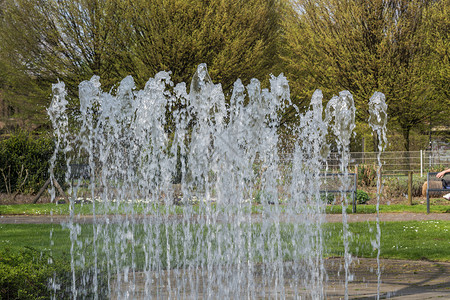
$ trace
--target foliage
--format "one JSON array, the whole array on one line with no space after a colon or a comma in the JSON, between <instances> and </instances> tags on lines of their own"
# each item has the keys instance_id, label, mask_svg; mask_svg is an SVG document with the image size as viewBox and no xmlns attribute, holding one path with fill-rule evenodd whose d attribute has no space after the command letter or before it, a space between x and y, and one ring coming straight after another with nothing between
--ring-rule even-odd
<instances>
[{"instance_id":1,"label":"foliage","mask_svg":"<svg viewBox=\"0 0 450 300\"><path fill-rule=\"evenodd\" d=\"M366 122L368 115L368 100L375 91L381 91L386 95L390 125L399 129L403 136L405 150L409 149L409 135L412 128L428 121L430 117L441 114L443 102L448 104L448 98L437 97L438 91L449 90L445 84L434 84L432 79L449 68L439 61L439 55L429 56L433 51L445 55L449 45L444 35L448 34L444 22L439 22L434 28L439 30L435 37L427 23L427 18L435 13L432 9L439 10L445 1L405 1L401 0L389 1L343 1L338 0L324 1L293 0L294 9L288 10L284 24L285 47L283 57L286 64L287 75L293 82L291 87L295 95L293 100L301 107L307 102L316 88L322 89L326 98L330 99L333 94L340 90L348 90L353 94L357 111L357 121ZM433 50L431 46L436 39L442 39L443 51ZM443 66L438 70L430 66Z\"/></svg>"},{"instance_id":2,"label":"foliage","mask_svg":"<svg viewBox=\"0 0 450 300\"><path fill-rule=\"evenodd\" d=\"M440 99L442 107L448 107L450 104L450 21L450 0L441 0L427 7L424 17L424 38L426 46L430 49L430 53L426 61L429 73L431 86L430 87L433 91L436 97ZM445 110L441 110L438 114L430 116L431 125L440 125L440 121L444 121L448 120L448 115Z\"/></svg>"},{"instance_id":3,"label":"foliage","mask_svg":"<svg viewBox=\"0 0 450 300\"><path fill-rule=\"evenodd\" d=\"M365 204L368 200L369 202L370 198L368 194L364 191L360 190L357 190L356 193L356 200L358 204ZM335 203L336 197L335 193L326 193L328 194L321 193L321 195L320 196L322 201L326 201L327 204L331 204ZM347 198L351 198L351 194L349 194L348 193ZM352 202L354 201L349 201Z\"/></svg>"},{"instance_id":4,"label":"foliage","mask_svg":"<svg viewBox=\"0 0 450 300\"><path fill-rule=\"evenodd\" d=\"M69 297L70 292L71 280L70 265L69 260L59 260L54 261L54 258L47 253L42 253L30 247L26 247L19 251L13 251L8 248L0 249L0 299L48 299L53 295L58 299L64 299ZM57 279L58 281L54 283L60 286L59 290L54 291L51 281Z\"/></svg>"},{"instance_id":5,"label":"foliage","mask_svg":"<svg viewBox=\"0 0 450 300\"><path fill-rule=\"evenodd\" d=\"M370 200L369 194L362 190L357 190L356 193L356 200L358 204L364 204Z\"/></svg>"},{"instance_id":6,"label":"foliage","mask_svg":"<svg viewBox=\"0 0 450 300\"><path fill-rule=\"evenodd\" d=\"M384 179L384 191L385 197L390 198L406 197L408 194L408 176L400 176L398 177L392 177ZM418 176L413 176L412 189L412 197L420 197L422 194L422 187L425 179Z\"/></svg>"},{"instance_id":7,"label":"foliage","mask_svg":"<svg viewBox=\"0 0 450 300\"><path fill-rule=\"evenodd\" d=\"M282 0L229 1L225 0L202 1L190 0L139 0L135 1L107 0L46 1L42 0L4 0L1 5L0 24L0 66L5 68L4 73L8 75L8 82L3 84L5 100L17 109L38 110L38 114L44 123L45 115L44 108L48 102L51 84L59 79L65 82L71 96L76 98L78 83L98 74L104 90L109 90L127 75L132 75L138 87L142 88L147 80L161 70L171 71L173 82L189 81L199 63L207 63L211 77L223 84L224 91L228 92L236 78L241 78L245 85L253 77L268 79L269 72L277 73L277 61ZM24 95L20 99L16 95Z\"/></svg>"},{"instance_id":8,"label":"foliage","mask_svg":"<svg viewBox=\"0 0 450 300\"><path fill-rule=\"evenodd\" d=\"M280 8L283 1L271 0L234 1L219 0L211 1L173 0L169 1L155 0L140 0L133 3L134 10L129 10L130 5L124 4L125 20L130 26L130 31L125 33L129 38L119 39L133 47L135 58L131 57L129 53L122 53L131 64L135 70L142 70L136 76L139 80L144 81L159 70L172 70L174 82L189 81L198 64L202 62L207 63L211 77L222 83L227 92L237 78L241 78L244 83L249 81L252 77L264 78L275 64L273 60L277 54L278 34L280 30ZM153 9L145 9L151 5Z\"/></svg>"},{"instance_id":9,"label":"foliage","mask_svg":"<svg viewBox=\"0 0 450 300\"><path fill-rule=\"evenodd\" d=\"M433 166L429 166L425 167L425 168L424 172L428 173L429 172L440 172L444 170L448 169L448 167L444 165L431 165Z\"/></svg>"},{"instance_id":10,"label":"foliage","mask_svg":"<svg viewBox=\"0 0 450 300\"><path fill-rule=\"evenodd\" d=\"M0 183L0 192L19 193L33 193L38 191L49 177L48 171L50 158L53 154L54 146L53 140L47 136L42 136L36 139L28 133L23 131L18 131L7 139L0 140L0 176L2 176Z\"/></svg>"},{"instance_id":11,"label":"foliage","mask_svg":"<svg viewBox=\"0 0 450 300\"><path fill-rule=\"evenodd\" d=\"M430 129L429 127L426 129L422 126L418 126L411 130L409 138L410 142L410 151L418 151L429 148L430 136L425 134L423 133ZM404 151L404 138L402 134L394 130L388 130L388 144L385 150L388 151ZM438 120L433 117L433 121Z\"/></svg>"},{"instance_id":12,"label":"foliage","mask_svg":"<svg viewBox=\"0 0 450 300\"><path fill-rule=\"evenodd\" d=\"M327 204L332 204L335 200L335 195L332 193L321 193L321 195L320 196L322 201L326 201Z\"/></svg>"},{"instance_id":13,"label":"foliage","mask_svg":"<svg viewBox=\"0 0 450 300\"><path fill-rule=\"evenodd\" d=\"M358 185L363 186L376 186L377 176L377 169L378 167L374 164L360 164L362 165L358 165L358 171L357 169L358 175Z\"/></svg>"}]
</instances>

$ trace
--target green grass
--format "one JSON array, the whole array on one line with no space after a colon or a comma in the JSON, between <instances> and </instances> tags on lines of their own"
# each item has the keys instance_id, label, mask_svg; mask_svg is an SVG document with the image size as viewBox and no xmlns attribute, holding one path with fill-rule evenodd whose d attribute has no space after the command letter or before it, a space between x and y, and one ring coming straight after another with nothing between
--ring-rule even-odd
<instances>
[{"instance_id":1,"label":"green grass","mask_svg":"<svg viewBox=\"0 0 450 300\"><path fill-rule=\"evenodd\" d=\"M51 215L70 215L70 209L69 204L63 204L48 203L44 204L29 204L7 205L0 205L0 215ZM380 213L399 213L403 212L420 213L426 213L426 205L412 205L395 204L391 205L380 205ZM74 214L90 215L94 212L92 204L75 204ZM376 213L376 205L357 205L357 213ZM432 205L430 211L433 213L450 213L450 205ZM326 214L340 214L343 208L339 205L331 205L326 207ZM151 212L165 213L167 208L163 205L151 205L146 208ZM169 206L168 214L183 214L184 206ZM260 205L251 205L252 213L261 213L264 207ZM133 207L136 213L142 213L145 209L145 205L141 204L137 204ZM103 205L97 203L97 214L104 214L105 210ZM121 213L125 213L127 205L123 205L118 208ZM199 211L199 205L193 205L194 213ZM351 204L347 209L347 213L351 213Z\"/></svg>"},{"instance_id":2,"label":"green grass","mask_svg":"<svg viewBox=\"0 0 450 300\"><path fill-rule=\"evenodd\" d=\"M64 228L60 225L46 224L0 224L0 249L5 248L10 248L13 250L19 250L26 247L30 247L42 252L50 252L50 251L59 256L70 253L70 244L69 229ZM50 236L52 233L52 239Z\"/></svg>"},{"instance_id":3,"label":"green grass","mask_svg":"<svg viewBox=\"0 0 450 300\"><path fill-rule=\"evenodd\" d=\"M54 215L69 215L69 205L57 205L53 203L47 203L45 204L28 204L6 205L0 205L0 215L50 215L52 211Z\"/></svg>"},{"instance_id":4,"label":"green grass","mask_svg":"<svg viewBox=\"0 0 450 300\"><path fill-rule=\"evenodd\" d=\"M47 203L45 204L28 204L6 205L0 205L0 215L51 215L49 214L58 215L70 215L70 204L63 204ZM136 213L141 213L146 209L150 210L150 212L155 212L164 213L166 209L164 205L153 205L145 207L141 204L137 204L133 206ZM93 214L93 204L74 204L74 214L89 215ZM169 206L169 214L179 214L183 212L182 206ZM101 204L96 204L96 214L104 214L107 210L106 206ZM119 213L126 213L128 206L126 205L119 205ZM111 214L116 210L109 208Z\"/></svg>"},{"instance_id":5,"label":"green grass","mask_svg":"<svg viewBox=\"0 0 450 300\"><path fill-rule=\"evenodd\" d=\"M382 222L380 225L382 234L381 237L381 258L416 260L450 261L450 221L437 221L431 220L428 221ZM349 224L350 231L352 234L352 240L350 245L351 253L359 257L376 257L377 252L373 247L371 242L375 237L375 223L371 222L358 222ZM343 252L342 237L341 230L343 225L339 223L326 224L328 237L327 249L330 256L341 256Z\"/></svg>"},{"instance_id":6,"label":"green grass","mask_svg":"<svg viewBox=\"0 0 450 300\"><path fill-rule=\"evenodd\" d=\"M410 221L406 222L384 222L380 224L382 233L381 242L381 258L388 258L416 260L450 261L450 221ZM70 252L70 245L69 230L60 225L42 224L0 224L0 249L7 248L19 250L25 247L31 247L40 251L49 252L51 248L52 255L61 256ZM349 223L352 240L350 244L350 251L354 256L363 257L376 257L376 250L372 247L371 240L375 240L375 224L371 222ZM344 250L342 242L342 223L329 223L324 225L326 256L342 256ZM153 234L158 232L164 241L165 232L169 232L168 243L163 242L159 245L165 248L167 244L171 245L171 251L183 251L181 241L175 237L182 235L184 228L180 225L160 225L157 230L152 229ZM91 247L93 225L80 225L80 236L78 240ZM291 249L293 224L283 224L281 228L282 244ZM204 235L209 230L217 231L217 228L195 225L188 228L194 234ZM257 237L261 235L261 228L257 223L252 229L252 236ZM147 234L142 228L137 227L136 236ZM284 259L291 260L291 255L287 254ZM161 249L161 255L165 255L165 249ZM137 253L136 257L141 257L142 253ZM190 245L194 248L200 245ZM176 261L171 264L176 266ZM52 231L52 239L49 238ZM199 242L205 240L200 238Z\"/></svg>"},{"instance_id":7,"label":"green grass","mask_svg":"<svg viewBox=\"0 0 450 300\"><path fill-rule=\"evenodd\" d=\"M393 204L391 205L380 205L379 208L380 213L400 213L404 212L419 213L426 213L427 209L426 205L411 205L413 206L402 204ZM367 214L376 213L376 205L357 205L356 213ZM430 205L430 213L450 213L450 205ZM329 214L340 214L342 211L342 207L339 205L335 205L331 206L327 206L326 211ZM347 213L351 213L352 209L351 204L347 209Z\"/></svg>"}]
</instances>

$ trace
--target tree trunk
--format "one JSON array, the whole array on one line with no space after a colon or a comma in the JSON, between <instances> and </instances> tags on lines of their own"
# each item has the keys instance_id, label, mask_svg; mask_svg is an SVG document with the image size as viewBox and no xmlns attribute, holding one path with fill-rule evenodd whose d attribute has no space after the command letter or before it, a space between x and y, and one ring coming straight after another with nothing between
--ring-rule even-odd
<instances>
[{"instance_id":1,"label":"tree trunk","mask_svg":"<svg viewBox=\"0 0 450 300\"><path fill-rule=\"evenodd\" d=\"M376 131L373 131L372 138L373 136L373 148L374 150L372 151L377 152L378 150L378 143L379 143L378 139L378 135Z\"/></svg>"},{"instance_id":2,"label":"tree trunk","mask_svg":"<svg viewBox=\"0 0 450 300\"><path fill-rule=\"evenodd\" d=\"M410 133L411 127L404 127L403 129L402 127L402 132L404 139L404 145L405 151L409 151L410 149Z\"/></svg>"},{"instance_id":3,"label":"tree trunk","mask_svg":"<svg viewBox=\"0 0 450 300\"><path fill-rule=\"evenodd\" d=\"M406 170L411 170L411 165L409 149L410 151L410 133L411 127L405 127L401 129L403 130L402 131L404 139L404 145L406 153L406 158L405 156L406 162L405 161L406 166Z\"/></svg>"}]
</instances>

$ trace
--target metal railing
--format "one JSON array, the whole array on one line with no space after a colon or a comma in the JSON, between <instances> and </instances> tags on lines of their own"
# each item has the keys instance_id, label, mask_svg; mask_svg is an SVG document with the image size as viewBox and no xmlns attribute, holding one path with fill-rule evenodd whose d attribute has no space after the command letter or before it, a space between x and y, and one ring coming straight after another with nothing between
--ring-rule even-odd
<instances>
[{"instance_id":1,"label":"metal railing","mask_svg":"<svg viewBox=\"0 0 450 300\"><path fill-rule=\"evenodd\" d=\"M445 168L450 168L450 150L435 150L431 151L422 150L418 151L399 151L391 152L387 151L382 153L380 158L383 165L383 175L406 175L411 171L425 177L428 170L441 166ZM355 166L364 164L373 165L378 165L377 152L351 152L350 154L349 169L353 171ZM327 166L330 171L339 171L341 158L337 152L332 152L327 160ZM288 161L292 158L292 154L285 153L280 156L281 159Z\"/></svg>"}]
</instances>

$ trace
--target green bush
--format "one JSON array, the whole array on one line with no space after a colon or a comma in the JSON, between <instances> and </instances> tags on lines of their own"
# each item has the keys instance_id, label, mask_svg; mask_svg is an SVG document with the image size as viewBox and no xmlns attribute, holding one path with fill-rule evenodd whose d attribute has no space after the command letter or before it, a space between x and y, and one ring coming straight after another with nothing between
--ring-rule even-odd
<instances>
[{"instance_id":1,"label":"green bush","mask_svg":"<svg viewBox=\"0 0 450 300\"><path fill-rule=\"evenodd\" d=\"M363 165L358 165L358 185L363 186L376 186L377 174L377 166L373 164L361 164Z\"/></svg>"},{"instance_id":2,"label":"green bush","mask_svg":"<svg viewBox=\"0 0 450 300\"><path fill-rule=\"evenodd\" d=\"M444 170L448 169L448 166L442 165L434 165L430 167L426 167L424 171L425 173L432 172L440 172Z\"/></svg>"},{"instance_id":3,"label":"green bush","mask_svg":"<svg viewBox=\"0 0 450 300\"><path fill-rule=\"evenodd\" d=\"M69 255L58 258L54 258L47 253L41 252L29 247L27 247L19 251L13 251L8 248L0 249L0 299L25 299L73 299L72 288L72 274ZM98 271L98 299L106 299L108 292L106 272ZM86 273L92 275L94 269L87 267L92 272L85 272L75 271L75 278L77 287L90 281L93 278L86 277ZM86 299L94 299L93 289L89 289L79 293L77 298Z\"/></svg>"},{"instance_id":4,"label":"green bush","mask_svg":"<svg viewBox=\"0 0 450 300\"><path fill-rule=\"evenodd\" d=\"M408 194L408 176L401 176L388 178L384 181L384 194L389 198L407 196ZM420 197L422 194L422 187L425 179L418 176L413 176L412 189L412 197Z\"/></svg>"},{"instance_id":5,"label":"green bush","mask_svg":"<svg viewBox=\"0 0 450 300\"><path fill-rule=\"evenodd\" d=\"M364 204L370 200L370 198L368 194L364 191L360 190L357 190L356 195L356 200L358 204ZM327 202L327 204L331 204L335 202L336 194L334 193L330 193L324 194L326 193L321 193L321 200ZM352 203L353 202L351 199L351 194L347 194L346 197L350 200L348 201ZM339 193L337 196L339 200Z\"/></svg>"},{"instance_id":6,"label":"green bush","mask_svg":"<svg viewBox=\"0 0 450 300\"><path fill-rule=\"evenodd\" d=\"M322 201L326 201L327 204L332 204L335 200L335 195L332 193L322 193L321 192L320 197Z\"/></svg>"},{"instance_id":7,"label":"green bush","mask_svg":"<svg viewBox=\"0 0 450 300\"><path fill-rule=\"evenodd\" d=\"M369 194L364 191L360 190L357 190L356 195L356 200L358 204L364 204L370 200Z\"/></svg>"},{"instance_id":8,"label":"green bush","mask_svg":"<svg viewBox=\"0 0 450 300\"><path fill-rule=\"evenodd\" d=\"M51 263L52 258L48 254L42 253L31 248L26 248L17 252L7 249L0 250L0 299L50 299L53 294L58 299L65 299L70 297L71 278L70 265L69 261L58 260ZM59 288L54 294L51 282L51 278L57 278L57 283Z\"/></svg>"},{"instance_id":9,"label":"green bush","mask_svg":"<svg viewBox=\"0 0 450 300\"><path fill-rule=\"evenodd\" d=\"M0 141L0 192L7 192L12 193L16 192L25 193L35 193L40 189L48 178L49 161L54 151L54 143L51 137L47 136L41 136L38 138L33 138L29 133L22 131L18 131L7 139Z\"/></svg>"}]
</instances>

